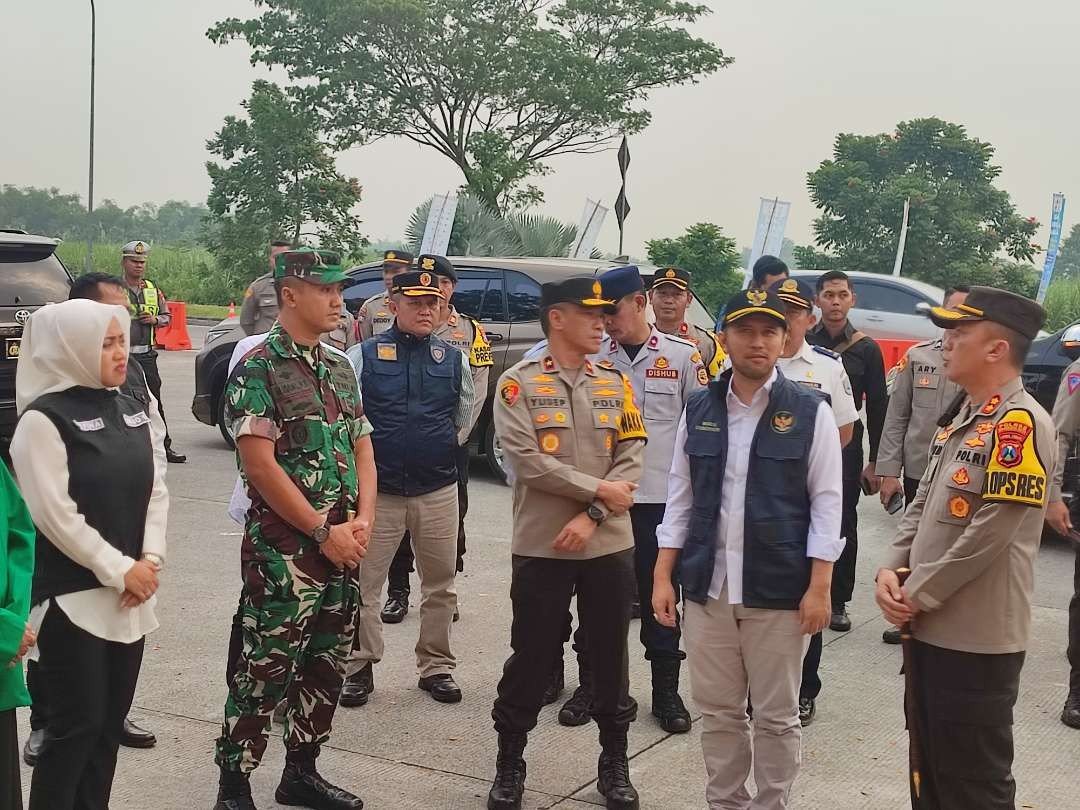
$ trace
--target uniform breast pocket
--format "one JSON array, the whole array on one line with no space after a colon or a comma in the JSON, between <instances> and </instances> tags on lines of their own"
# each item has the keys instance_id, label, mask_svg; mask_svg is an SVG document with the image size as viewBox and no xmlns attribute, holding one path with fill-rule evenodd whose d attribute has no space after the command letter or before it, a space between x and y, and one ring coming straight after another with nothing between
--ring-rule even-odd
<instances>
[{"instance_id":1,"label":"uniform breast pocket","mask_svg":"<svg viewBox=\"0 0 1080 810\"><path fill-rule=\"evenodd\" d=\"M618 426L618 419L620 411L613 409L593 409L593 426L597 431L597 450L600 455L610 455L613 451L616 441Z\"/></svg>"},{"instance_id":2,"label":"uniform breast pocket","mask_svg":"<svg viewBox=\"0 0 1080 810\"><path fill-rule=\"evenodd\" d=\"M568 422L558 422L553 420L536 427L537 444L541 452L548 455L565 458L571 455L573 431L568 430L569 426Z\"/></svg>"},{"instance_id":3,"label":"uniform breast pocket","mask_svg":"<svg viewBox=\"0 0 1080 810\"><path fill-rule=\"evenodd\" d=\"M643 417L649 421L674 421L680 416L682 404L679 394L679 384L678 380L654 379L646 379L644 389L644 402Z\"/></svg>"},{"instance_id":4,"label":"uniform breast pocket","mask_svg":"<svg viewBox=\"0 0 1080 810\"><path fill-rule=\"evenodd\" d=\"M954 461L943 465L937 474L947 486L945 501L939 508L937 517L938 522L956 525L968 525L974 514L983 504L982 495L985 476L985 468L961 462Z\"/></svg>"},{"instance_id":5,"label":"uniform breast pocket","mask_svg":"<svg viewBox=\"0 0 1080 810\"><path fill-rule=\"evenodd\" d=\"M912 403L914 407L929 408L937 408L939 400L940 374L915 374L914 381Z\"/></svg>"},{"instance_id":6,"label":"uniform breast pocket","mask_svg":"<svg viewBox=\"0 0 1080 810\"><path fill-rule=\"evenodd\" d=\"M278 450L284 452L313 452L323 447L324 431L324 423L320 412L284 420L281 427L281 435L278 440Z\"/></svg>"}]
</instances>

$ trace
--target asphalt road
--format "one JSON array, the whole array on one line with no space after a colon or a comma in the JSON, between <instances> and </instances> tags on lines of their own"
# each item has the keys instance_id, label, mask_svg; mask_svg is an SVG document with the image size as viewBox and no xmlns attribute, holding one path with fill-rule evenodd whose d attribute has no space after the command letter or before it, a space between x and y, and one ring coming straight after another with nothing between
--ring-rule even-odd
<instances>
[{"instance_id":1,"label":"asphalt road","mask_svg":"<svg viewBox=\"0 0 1080 810\"><path fill-rule=\"evenodd\" d=\"M211 808L218 778L211 753L222 715L226 642L239 591L238 556L240 529L224 512L236 475L234 458L216 431L191 417L194 351L162 356L167 413L176 448L188 455L188 464L170 467L168 481L171 494L168 564L159 598L160 629L149 638L133 716L158 734L158 746L147 751L121 750L111 806L123 810ZM460 662L456 675L466 697L456 706L437 704L417 688L413 652L419 623L415 608L401 625L386 627L387 657L375 670L376 692L366 708L338 710L332 741L319 761L325 775L362 796L370 809L484 808L497 746L489 711L509 642L510 492L491 477L482 461L474 460L468 521L469 552L459 584L462 618L454 627L454 645ZM792 808L906 808L906 756L899 649L881 644L884 623L873 606L871 579L896 522L869 498L861 507L859 585L851 611L855 628L845 635L827 632L817 721L804 733L803 768L793 790ZM1075 809L1080 785L1080 734L1057 721L1069 676L1065 659L1066 607L1071 590L1072 552L1059 544L1047 544L1039 556L1034 629L1016 714L1018 806L1051 810ZM642 808L703 808L703 768L696 730L676 737L663 734L649 714L649 681L634 623L630 637L632 690L643 710L631 731L632 777L642 796ZM557 705L545 709L528 745L527 808L583 808L604 804L594 785L598 744L594 726L566 729L556 723ZM275 736L253 784L260 808L270 808L283 759L281 740ZM206 328L192 327L193 342L200 346ZM27 711L20 711L20 737L25 740ZM567 677L569 690L577 683L572 664ZM24 787L28 790L30 770L23 768Z\"/></svg>"}]
</instances>

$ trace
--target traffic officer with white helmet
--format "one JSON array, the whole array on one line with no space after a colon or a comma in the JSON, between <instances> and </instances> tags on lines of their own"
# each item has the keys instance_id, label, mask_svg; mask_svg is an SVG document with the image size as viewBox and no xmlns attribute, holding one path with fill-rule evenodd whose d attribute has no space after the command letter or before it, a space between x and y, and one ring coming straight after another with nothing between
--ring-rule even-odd
<instances>
[{"instance_id":1,"label":"traffic officer with white helmet","mask_svg":"<svg viewBox=\"0 0 1080 810\"><path fill-rule=\"evenodd\" d=\"M635 567L640 603L651 605L653 572L658 552L656 528L662 522L667 498L667 481L675 446L676 431L687 397L708 385L709 377L698 348L692 342L660 331L646 321L646 300L641 274L636 265L611 269L599 277L605 299L615 301L615 312L605 316L605 328L609 338L594 357L599 368L617 369L630 380L636 402L640 404L648 440L645 450L645 465L630 513L635 543ZM690 730L690 717L678 693L679 673L685 654L680 648L681 629L661 626L649 609L642 611L640 636L652 674L652 713L668 733L684 733ZM565 725L572 709L587 720L589 676L586 649L591 641L581 633L576 640L582 684L559 715Z\"/></svg>"},{"instance_id":2,"label":"traffic officer with white helmet","mask_svg":"<svg viewBox=\"0 0 1080 810\"><path fill-rule=\"evenodd\" d=\"M715 377L722 369L726 356L716 333L686 322L686 313L692 298L690 288L691 272L675 267L668 267L657 270L649 295L657 329L662 332L676 336L695 344L702 356L702 361L710 377Z\"/></svg>"},{"instance_id":3,"label":"traffic officer with white helmet","mask_svg":"<svg viewBox=\"0 0 1080 810\"><path fill-rule=\"evenodd\" d=\"M410 269L413 261L413 255L407 251L389 250L384 253L383 266L383 279L386 290L371 297L361 306L356 319L357 340L361 341L388 330L394 321L394 316L389 307L390 292L393 278L397 275Z\"/></svg>"}]
</instances>

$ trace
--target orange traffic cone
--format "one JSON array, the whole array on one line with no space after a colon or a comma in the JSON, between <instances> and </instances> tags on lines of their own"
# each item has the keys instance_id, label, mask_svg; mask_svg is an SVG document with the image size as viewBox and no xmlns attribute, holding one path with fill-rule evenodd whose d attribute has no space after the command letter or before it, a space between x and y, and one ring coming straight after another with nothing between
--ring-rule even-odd
<instances>
[{"instance_id":1,"label":"orange traffic cone","mask_svg":"<svg viewBox=\"0 0 1080 810\"><path fill-rule=\"evenodd\" d=\"M236 312L235 303L230 301L230 304L227 317L230 318L236 317L237 313Z\"/></svg>"}]
</instances>

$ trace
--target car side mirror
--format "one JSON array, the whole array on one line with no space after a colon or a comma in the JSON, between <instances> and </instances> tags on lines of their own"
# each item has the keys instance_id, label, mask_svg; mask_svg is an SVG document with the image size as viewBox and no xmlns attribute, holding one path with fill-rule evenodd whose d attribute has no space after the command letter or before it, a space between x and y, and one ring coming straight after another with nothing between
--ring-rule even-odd
<instances>
[{"instance_id":1,"label":"car side mirror","mask_svg":"<svg viewBox=\"0 0 1080 810\"><path fill-rule=\"evenodd\" d=\"M915 309L916 312L925 316L929 316L932 308L932 305L924 301L921 301L916 304Z\"/></svg>"},{"instance_id":2,"label":"car side mirror","mask_svg":"<svg viewBox=\"0 0 1080 810\"><path fill-rule=\"evenodd\" d=\"M1060 344L1060 349L1061 353L1073 360L1080 358L1080 322L1067 327L1062 334Z\"/></svg>"}]
</instances>

